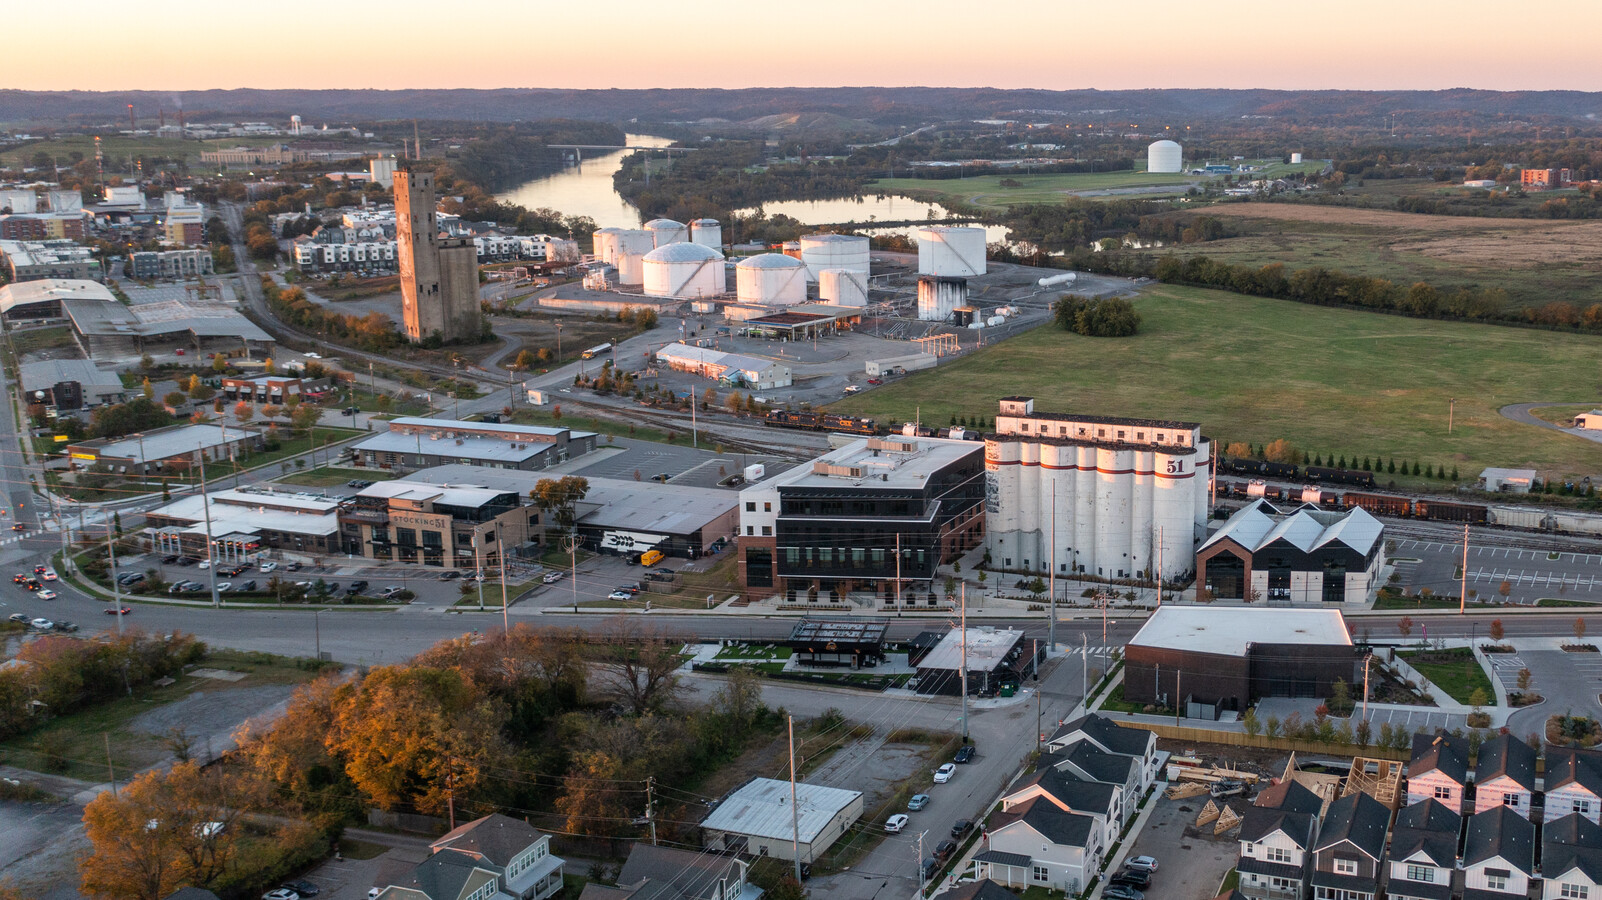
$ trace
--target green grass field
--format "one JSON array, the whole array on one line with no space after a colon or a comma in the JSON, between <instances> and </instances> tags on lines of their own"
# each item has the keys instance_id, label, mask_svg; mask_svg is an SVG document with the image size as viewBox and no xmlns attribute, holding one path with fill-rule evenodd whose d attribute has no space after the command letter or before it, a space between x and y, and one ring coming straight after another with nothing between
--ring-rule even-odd
<instances>
[{"instance_id":1,"label":"green grass field","mask_svg":"<svg viewBox=\"0 0 1602 900\"><path fill-rule=\"evenodd\" d=\"M1485 670L1474 658L1471 650L1463 647L1442 651L1401 651L1397 654L1406 659L1410 665L1442 691L1459 703L1468 704L1475 690L1482 690L1486 698L1485 706L1496 706L1495 693Z\"/></svg>"},{"instance_id":2,"label":"green grass field","mask_svg":"<svg viewBox=\"0 0 1602 900\"><path fill-rule=\"evenodd\" d=\"M1583 404L1600 391L1593 363L1602 342L1582 335L1404 318L1164 285L1134 301L1144 321L1140 335L1125 339L1086 338L1050 327L1040 328L958 360L831 405L837 411L873 415L882 422L910 420L920 409L923 422L944 424L954 415L994 417L1000 396L1033 395L1042 410L1199 421L1213 440L1266 443L1283 437L1310 453L1392 457L1459 468L1463 480L1471 480L1486 466L1534 467L1545 476L1579 476L1602 472L1602 444L1505 420L1496 410L1509 403L1545 400ZM1447 434L1448 406L1456 399L1455 428Z\"/></svg>"}]
</instances>

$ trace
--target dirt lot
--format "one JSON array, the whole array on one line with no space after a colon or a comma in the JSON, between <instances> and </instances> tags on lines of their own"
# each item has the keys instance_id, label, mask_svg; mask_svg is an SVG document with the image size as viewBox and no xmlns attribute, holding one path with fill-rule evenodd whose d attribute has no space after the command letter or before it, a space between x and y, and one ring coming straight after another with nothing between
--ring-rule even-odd
<instances>
[{"instance_id":1,"label":"dirt lot","mask_svg":"<svg viewBox=\"0 0 1602 900\"><path fill-rule=\"evenodd\" d=\"M286 700L294 690L294 685L265 685L229 690L198 691L174 702L153 708L141 714L129 723L129 730L163 737L178 727L200 739L226 731L241 723L241 712L248 710L265 711Z\"/></svg>"}]
</instances>

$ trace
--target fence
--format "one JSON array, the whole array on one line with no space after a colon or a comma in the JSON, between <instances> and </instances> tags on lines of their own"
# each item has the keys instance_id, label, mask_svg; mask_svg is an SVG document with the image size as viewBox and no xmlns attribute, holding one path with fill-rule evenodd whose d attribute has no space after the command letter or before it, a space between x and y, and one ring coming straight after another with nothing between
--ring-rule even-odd
<instances>
[{"instance_id":1,"label":"fence","mask_svg":"<svg viewBox=\"0 0 1602 900\"><path fill-rule=\"evenodd\" d=\"M1372 744L1367 747L1361 747L1355 744L1328 743L1248 734L1243 732L1212 730L1203 728L1134 721L1116 721L1121 726L1152 731L1162 738L1188 743L1205 743L1323 754L1353 752L1371 758L1386 758L1407 761L1410 757L1410 750L1398 750L1378 747Z\"/></svg>"}]
</instances>

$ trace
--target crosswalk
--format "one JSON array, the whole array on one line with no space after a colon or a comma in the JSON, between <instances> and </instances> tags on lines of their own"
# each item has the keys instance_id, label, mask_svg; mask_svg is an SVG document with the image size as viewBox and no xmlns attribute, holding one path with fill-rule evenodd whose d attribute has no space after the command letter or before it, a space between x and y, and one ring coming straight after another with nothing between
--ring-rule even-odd
<instances>
[{"instance_id":1,"label":"crosswalk","mask_svg":"<svg viewBox=\"0 0 1602 900\"><path fill-rule=\"evenodd\" d=\"M1087 655L1091 657L1104 657L1123 650L1123 645L1093 645L1084 646L1074 645L1065 649L1065 655Z\"/></svg>"}]
</instances>

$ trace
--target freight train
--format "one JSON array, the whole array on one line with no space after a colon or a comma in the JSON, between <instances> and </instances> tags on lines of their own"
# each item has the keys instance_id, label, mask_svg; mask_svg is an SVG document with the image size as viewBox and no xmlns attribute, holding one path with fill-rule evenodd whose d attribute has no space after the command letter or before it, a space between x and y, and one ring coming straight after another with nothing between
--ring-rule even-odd
<instances>
[{"instance_id":1,"label":"freight train","mask_svg":"<svg viewBox=\"0 0 1602 900\"><path fill-rule=\"evenodd\" d=\"M764 420L765 426L818 431L826 431L874 436L879 432L873 419L803 410L799 411L777 410L769 413Z\"/></svg>"}]
</instances>

